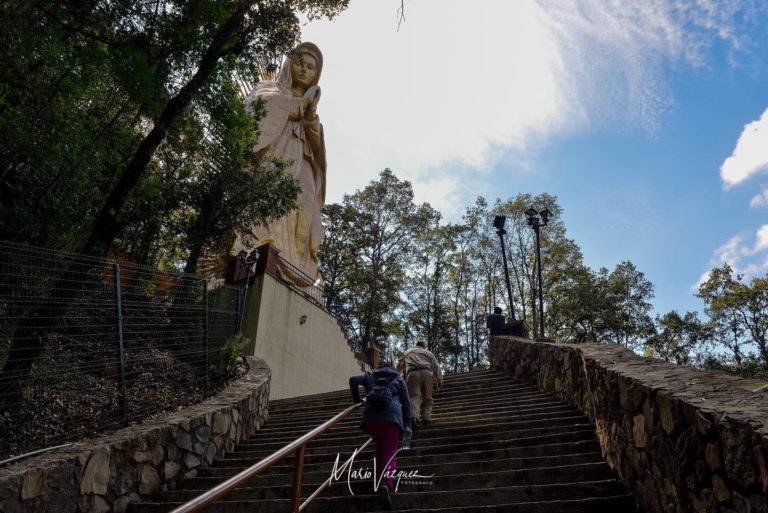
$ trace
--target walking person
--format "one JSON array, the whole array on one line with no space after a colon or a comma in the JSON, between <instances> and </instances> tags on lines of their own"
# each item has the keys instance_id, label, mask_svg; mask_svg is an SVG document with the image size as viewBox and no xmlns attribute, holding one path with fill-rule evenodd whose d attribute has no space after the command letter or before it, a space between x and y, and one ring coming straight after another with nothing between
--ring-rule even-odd
<instances>
[{"instance_id":1,"label":"walking person","mask_svg":"<svg viewBox=\"0 0 768 513\"><path fill-rule=\"evenodd\" d=\"M427 425L432 423L432 409L433 401L432 397L433 389L438 390L442 387L442 375L440 366L434 354L427 349L423 340L419 340L414 347L404 353L399 366L405 372L408 392L411 402L411 421L414 428L420 425Z\"/></svg>"},{"instance_id":2,"label":"walking person","mask_svg":"<svg viewBox=\"0 0 768 513\"><path fill-rule=\"evenodd\" d=\"M361 427L361 429L372 437L375 445L377 474L375 486L385 508L391 510L392 502L391 494L394 490L394 478L397 468L397 458L398 442L404 436L410 439L411 431L410 402L406 384L403 378L390 361L382 361L374 373L368 373L351 377L349 381L354 403L366 402ZM364 385L366 393L365 399L361 399L359 392L359 385ZM386 477L381 478L386 471Z\"/></svg>"}]
</instances>

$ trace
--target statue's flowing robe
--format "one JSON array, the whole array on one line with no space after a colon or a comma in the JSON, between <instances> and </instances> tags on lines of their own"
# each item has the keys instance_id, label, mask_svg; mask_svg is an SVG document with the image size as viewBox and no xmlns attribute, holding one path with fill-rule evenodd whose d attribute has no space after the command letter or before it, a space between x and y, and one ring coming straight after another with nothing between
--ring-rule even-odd
<instances>
[{"instance_id":1,"label":"statue's flowing robe","mask_svg":"<svg viewBox=\"0 0 768 513\"><path fill-rule=\"evenodd\" d=\"M323 238L323 227L321 221L321 212L325 197L326 168L325 149L322 125L316 115L311 119L305 119L304 98L293 96L291 91L290 62L289 56L284 63L277 81L267 81L259 83L246 99L246 107L252 111L254 103L261 98L264 102L266 112L259 125L259 137L253 149L254 153L265 152L267 156L275 156L288 164L286 171L300 182L301 190L298 197L298 207L287 215L264 226L254 227L252 231L255 244L273 243L280 251L280 255L310 278L311 282L287 269L282 269L284 275L303 287L312 283L318 276L318 250ZM319 80L322 62L320 57L313 85ZM240 240L233 249L233 254L243 247Z\"/></svg>"}]
</instances>

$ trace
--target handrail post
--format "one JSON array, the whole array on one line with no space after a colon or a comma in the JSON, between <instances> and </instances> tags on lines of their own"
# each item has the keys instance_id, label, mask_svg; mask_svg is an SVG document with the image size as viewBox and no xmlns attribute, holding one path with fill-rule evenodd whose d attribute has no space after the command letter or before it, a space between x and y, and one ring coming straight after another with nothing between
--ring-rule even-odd
<instances>
[{"instance_id":1,"label":"handrail post","mask_svg":"<svg viewBox=\"0 0 768 513\"><path fill-rule=\"evenodd\" d=\"M210 321L209 303L208 284L208 279L202 279L203 293L204 323L204 328L203 338L205 357L204 356L205 374L205 389L207 395L210 390Z\"/></svg>"},{"instance_id":2,"label":"handrail post","mask_svg":"<svg viewBox=\"0 0 768 513\"><path fill-rule=\"evenodd\" d=\"M296 450L294 466L293 485L293 492L291 504L291 513L298 513L300 507L301 495L304 467L304 456L306 444L303 444Z\"/></svg>"},{"instance_id":3,"label":"handrail post","mask_svg":"<svg viewBox=\"0 0 768 513\"><path fill-rule=\"evenodd\" d=\"M125 372L125 354L123 324L124 326L122 300L121 275L121 269L118 261L114 261L115 288L118 338L118 361L119 383L119 391L122 416L122 422L128 424L128 412L126 383Z\"/></svg>"}]
</instances>

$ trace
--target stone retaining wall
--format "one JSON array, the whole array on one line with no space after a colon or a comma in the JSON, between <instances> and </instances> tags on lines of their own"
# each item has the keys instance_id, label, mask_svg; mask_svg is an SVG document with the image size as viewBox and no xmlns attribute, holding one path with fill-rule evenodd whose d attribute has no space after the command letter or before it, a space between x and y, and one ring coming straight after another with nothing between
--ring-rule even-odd
<instances>
[{"instance_id":1,"label":"stone retaining wall","mask_svg":"<svg viewBox=\"0 0 768 513\"><path fill-rule=\"evenodd\" d=\"M256 358L248 358L249 372L216 396L194 406L175 412L163 414L152 420L94 439L81 442L0 468L0 512L5 513L125 513L129 504L158 491L173 489L181 477L194 477L199 469L211 465L213 461L232 451L235 445L255 432L267 419L271 371L264 361Z\"/></svg>"},{"instance_id":2,"label":"stone retaining wall","mask_svg":"<svg viewBox=\"0 0 768 513\"><path fill-rule=\"evenodd\" d=\"M594 421L605 458L634 493L638 504L646 513L711 512L735 512L768 513L768 391L758 383L717 372L696 370L640 357L618 345L540 343L512 337L495 337L490 344L489 357L492 367L515 378L530 382L583 410Z\"/></svg>"}]
</instances>

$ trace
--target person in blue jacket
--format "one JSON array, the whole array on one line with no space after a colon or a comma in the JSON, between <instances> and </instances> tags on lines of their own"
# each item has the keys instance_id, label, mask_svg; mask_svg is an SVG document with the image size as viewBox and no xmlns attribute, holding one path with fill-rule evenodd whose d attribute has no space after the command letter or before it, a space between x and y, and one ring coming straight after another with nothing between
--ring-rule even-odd
<instances>
[{"instance_id":1,"label":"person in blue jacket","mask_svg":"<svg viewBox=\"0 0 768 513\"><path fill-rule=\"evenodd\" d=\"M391 507L391 497L397 466L396 454L399 440L404 436L411 437L410 401L406 384L402 376L390 361L382 361L374 373L368 373L351 377L349 381L354 403L366 402L360 429L372 436L375 445L378 476L376 476L378 491L384 502L385 507ZM387 394L388 400L385 405L380 401L367 400L377 383L380 388L386 386L390 394ZM360 398L359 385L365 386L366 400ZM380 479L383 472L387 472L387 477Z\"/></svg>"}]
</instances>

